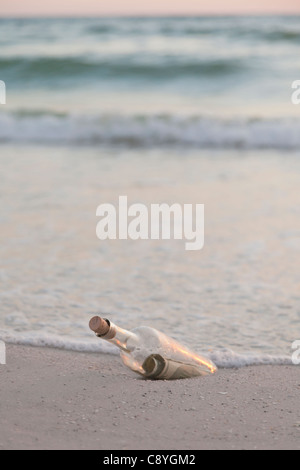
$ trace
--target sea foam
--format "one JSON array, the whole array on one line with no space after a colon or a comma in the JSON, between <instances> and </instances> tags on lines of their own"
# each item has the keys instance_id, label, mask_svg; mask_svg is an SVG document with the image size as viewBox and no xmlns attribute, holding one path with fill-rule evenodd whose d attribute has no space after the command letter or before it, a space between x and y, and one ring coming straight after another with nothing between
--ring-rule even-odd
<instances>
[{"instance_id":1,"label":"sea foam","mask_svg":"<svg viewBox=\"0 0 300 470\"><path fill-rule=\"evenodd\" d=\"M57 144L101 146L144 147L142 148L163 147L229 149L276 149L297 150L300 146L300 136L299 131L300 119L293 118L261 119L242 118L226 119L201 116L151 115L110 115L52 114L42 113L14 113L0 114L0 142L53 145Z\"/></svg>"},{"instance_id":2,"label":"sea foam","mask_svg":"<svg viewBox=\"0 0 300 470\"><path fill-rule=\"evenodd\" d=\"M105 341L92 338L89 340L75 339L67 337L55 335L51 335L38 332L29 332L25 334L13 333L6 333L0 331L0 339L9 344L13 344L40 347L56 348L66 350L78 352L106 354L118 355L119 351L117 347ZM209 351L197 351L199 354L204 355L214 362L220 368L237 368L254 365L292 365L292 361L291 357L282 355L273 355L262 353L255 353L251 352L243 353L239 353L227 348L221 350Z\"/></svg>"}]
</instances>

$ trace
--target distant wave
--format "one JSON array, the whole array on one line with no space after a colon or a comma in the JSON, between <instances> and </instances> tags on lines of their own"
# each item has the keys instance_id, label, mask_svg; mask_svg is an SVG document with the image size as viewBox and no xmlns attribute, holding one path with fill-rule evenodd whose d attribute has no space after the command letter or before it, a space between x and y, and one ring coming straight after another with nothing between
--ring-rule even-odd
<instances>
[{"instance_id":1,"label":"distant wave","mask_svg":"<svg viewBox=\"0 0 300 470\"><path fill-rule=\"evenodd\" d=\"M122 56L103 58L78 56L72 57L68 56L64 57L51 56L39 57L0 57L0 67L1 75L12 83L20 83L26 81L40 82L42 80L44 84L50 81L58 82L62 79L73 81L81 79L90 79L94 81L102 79L140 79L147 80L160 79L185 78L189 77L196 78L201 76L219 79L227 75L235 74L247 69L246 62L232 58L193 58L189 59L184 57L166 57L157 55L153 56L132 55L128 56Z\"/></svg>"},{"instance_id":2,"label":"distant wave","mask_svg":"<svg viewBox=\"0 0 300 470\"><path fill-rule=\"evenodd\" d=\"M109 24L102 24L89 26L87 32L99 37L110 34L119 34L137 36L143 35L144 36L156 34L161 37L172 37L176 38L185 37L190 37L199 38L207 36L215 37L217 35L230 40L234 38L243 39L250 39L254 41L278 41L296 43L300 42L300 31L295 28L289 28L285 25L281 28L277 27L267 28L260 24L256 27L252 24L233 25L232 22L218 24L217 29L214 20L210 25L207 19L206 22L186 20L176 21L174 18L173 21L164 21L161 19L158 23L148 25L145 21L140 25L127 23L123 24L123 28L119 25Z\"/></svg>"},{"instance_id":3,"label":"distant wave","mask_svg":"<svg viewBox=\"0 0 300 470\"><path fill-rule=\"evenodd\" d=\"M162 37L198 37L211 35L212 37L221 35L225 38L233 39L233 37L244 38L261 41L265 40L269 41L279 41L298 42L300 39L300 32L297 25L289 23L285 16L281 25L279 20L268 18L268 21L247 17L240 17L238 22L236 17L175 17L162 17L158 18L140 18L138 22L135 18L128 18L124 21L112 18L104 20L98 19L86 24L85 34L90 34L101 37L112 34L116 36L121 34L125 37L132 36L143 36L156 35Z\"/></svg>"},{"instance_id":4,"label":"distant wave","mask_svg":"<svg viewBox=\"0 0 300 470\"><path fill-rule=\"evenodd\" d=\"M201 116L186 117L171 115L139 115L133 116L111 115L51 114L44 112L32 112L20 111L20 112L0 114L0 143L11 142L16 143L78 145L136 147L181 147L223 149L277 149L300 150L300 119L292 118L264 119L224 119Z\"/></svg>"},{"instance_id":5,"label":"distant wave","mask_svg":"<svg viewBox=\"0 0 300 470\"><path fill-rule=\"evenodd\" d=\"M22 38L40 38L54 40L58 38L65 40L69 33L77 36L86 37L105 38L109 37L118 38L159 36L168 37L199 37L203 35L220 36L224 38L241 37L257 40L268 40L299 41L300 37L298 15L291 17L277 17L225 16L211 17L207 16L143 17L77 18L20 18L0 19L1 31L8 27L9 33L14 27L16 36L20 34ZM3 35L0 43L14 43L15 36Z\"/></svg>"},{"instance_id":6,"label":"distant wave","mask_svg":"<svg viewBox=\"0 0 300 470\"><path fill-rule=\"evenodd\" d=\"M284 29L286 30L276 30L268 32L263 33L263 37L271 41L282 41L299 42L300 40L300 31L292 30L288 30Z\"/></svg>"},{"instance_id":7,"label":"distant wave","mask_svg":"<svg viewBox=\"0 0 300 470\"><path fill-rule=\"evenodd\" d=\"M293 29L281 29L265 30L262 28L247 27L243 28L230 28L232 27L218 29L218 31L212 28L210 29L206 28L202 29L193 27L195 28L187 28L184 32L183 30L183 35L190 36L198 36L211 34L212 35L222 35L226 38L235 39L233 38L244 39L250 39L254 41L287 42L295 43L297 44L300 40L300 31Z\"/></svg>"},{"instance_id":8,"label":"distant wave","mask_svg":"<svg viewBox=\"0 0 300 470\"><path fill-rule=\"evenodd\" d=\"M100 341L93 338L89 340L83 340L71 338L63 336L44 334L46 333L35 332L22 334L18 333L5 333L0 331L0 339L4 340L6 343L39 347L48 347L80 352L112 354L119 354L118 348L104 341ZM199 351L210 359L220 368L227 368L242 367L254 365L292 365L291 357L280 355L271 355L264 353L238 353L229 349L209 351Z\"/></svg>"}]
</instances>

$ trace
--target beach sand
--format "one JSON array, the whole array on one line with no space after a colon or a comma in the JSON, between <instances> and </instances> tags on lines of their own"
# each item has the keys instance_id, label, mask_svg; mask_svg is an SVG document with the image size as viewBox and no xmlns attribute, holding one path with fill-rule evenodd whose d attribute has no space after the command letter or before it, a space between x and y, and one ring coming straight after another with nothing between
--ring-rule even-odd
<instances>
[{"instance_id":1,"label":"beach sand","mask_svg":"<svg viewBox=\"0 0 300 470\"><path fill-rule=\"evenodd\" d=\"M185 450L220 449L300 449L300 422L299 401L300 381L299 368L295 366L252 366L239 369L221 369L214 376L177 381L146 381L124 367L118 356L92 353L78 353L64 350L13 345L7 345L7 365L0 366L1 385L0 390L1 416L0 449L84 449L107 450Z\"/></svg>"}]
</instances>

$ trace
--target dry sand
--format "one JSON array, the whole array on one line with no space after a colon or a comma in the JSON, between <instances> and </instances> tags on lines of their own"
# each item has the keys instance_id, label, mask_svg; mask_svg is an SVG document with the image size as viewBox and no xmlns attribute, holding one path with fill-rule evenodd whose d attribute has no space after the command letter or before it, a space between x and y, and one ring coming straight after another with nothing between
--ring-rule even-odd
<instances>
[{"instance_id":1,"label":"dry sand","mask_svg":"<svg viewBox=\"0 0 300 470\"><path fill-rule=\"evenodd\" d=\"M7 345L7 365L0 367L1 388L0 393L1 416L0 449L80 449L117 450L187 450L210 449L300 449L300 420L299 401L300 383L299 366L254 366L238 369L222 369L214 376L173 382L163 381L151 382L140 378L123 366L118 356L100 354L78 353L54 349Z\"/></svg>"}]
</instances>

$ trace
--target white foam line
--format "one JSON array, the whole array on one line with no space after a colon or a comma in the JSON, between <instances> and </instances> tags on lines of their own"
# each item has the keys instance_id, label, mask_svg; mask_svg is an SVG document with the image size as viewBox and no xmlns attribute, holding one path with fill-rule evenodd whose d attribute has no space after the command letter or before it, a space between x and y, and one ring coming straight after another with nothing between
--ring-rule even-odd
<instances>
[{"instance_id":1,"label":"white foam line","mask_svg":"<svg viewBox=\"0 0 300 470\"><path fill-rule=\"evenodd\" d=\"M159 145L172 146L189 146L199 148L281 149L295 150L300 148L299 119L291 118L253 120L249 119L236 119L230 120L197 116L189 118L171 115L163 117L158 115L140 117L136 116L102 116L68 115L61 117L46 114L40 116L22 115L3 113L0 117L0 142L60 144L117 145L151 147Z\"/></svg>"},{"instance_id":2,"label":"white foam line","mask_svg":"<svg viewBox=\"0 0 300 470\"><path fill-rule=\"evenodd\" d=\"M0 339L8 343L12 344L54 348L78 352L99 353L118 355L120 351L116 347L104 341L98 340L92 337L90 341L88 340L84 341L79 339L71 339L66 337L62 337L54 335L45 335L33 332L25 335L15 333L11 335L0 330ZM261 353L249 353L243 354L227 349L225 350L205 352L200 353L206 356L216 364L218 368L239 368L254 365L292 365L292 360L290 356L276 355L272 355Z\"/></svg>"},{"instance_id":3,"label":"white foam line","mask_svg":"<svg viewBox=\"0 0 300 470\"><path fill-rule=\"evenodd\" d=\"M61 349L79 352L101 353L118 354L118 349L114 346L106 342L91 338L91 341L85 341L52 335L39 334L33 333L24 335L20 334L9 334L0 332L0 339L9 344L24 345L39 347L45 347Z\"/></svg>"},{"instance_id":4,"label":"white foam line","mask_svg":"<svg viewBox=\"0 0 300 470\"><path fill-rule=\"evenodd\" d=\"M237 353L231 350L227 350L225 351L219 351L211 352L207 354L210 359L220 368L231 368L235 367L237 368L254 365L292 365L292 361L291 357L282 355L273 355L262 353L249 353L251 352L245 354Z\"/></svg>"}]
</instances>

